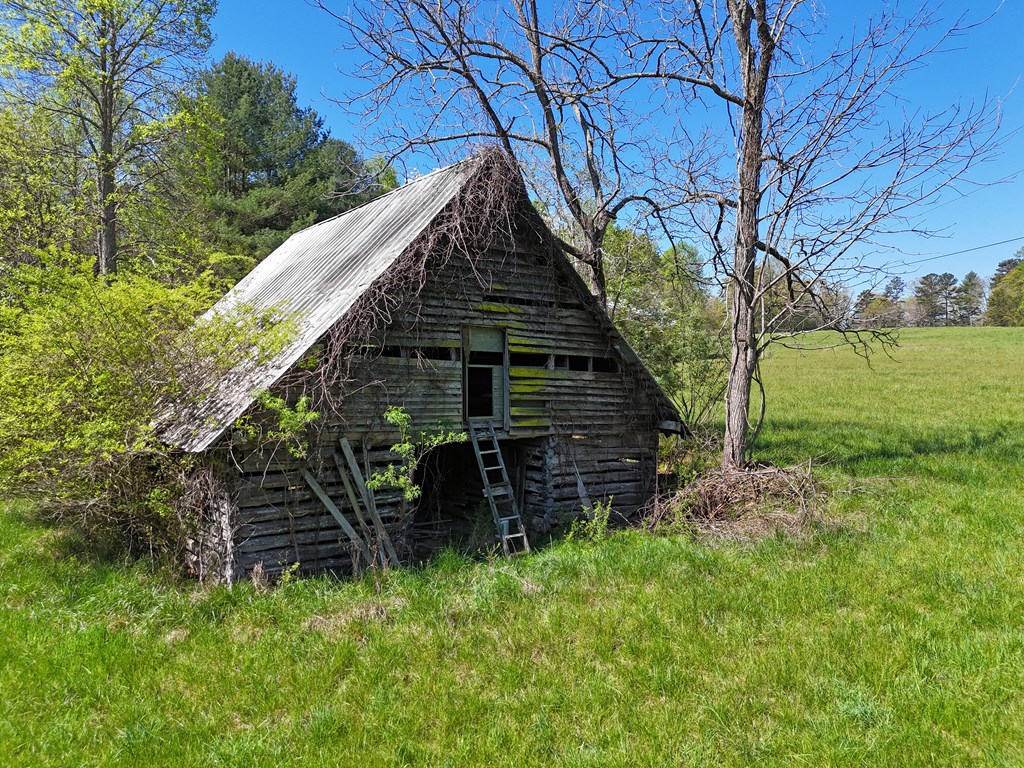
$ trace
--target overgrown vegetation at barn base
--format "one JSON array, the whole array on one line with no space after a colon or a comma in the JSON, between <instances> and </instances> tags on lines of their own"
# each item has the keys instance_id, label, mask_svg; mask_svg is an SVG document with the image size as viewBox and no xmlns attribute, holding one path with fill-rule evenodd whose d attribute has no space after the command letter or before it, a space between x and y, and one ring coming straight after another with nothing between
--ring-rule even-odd
<instances>
[{"instance_id":1,"label":"overgrown vegetation at barn base","mask_svg":"<svg viewBox=\"0 0 1024 768\"><path fill-rule=\"evenodd\" d=\"M144 276L123 274L110 283L94 276L88 260L52 256L44 267L21 266L0 277L0 495L36 498L43 515L81 531L91 542L129 553L180 550L199 524L205 501L194 486L200 479L192 459L161 444L155 433L155 420L172 405L179 407L202 390L201 383L245 357L265 358L281 348L289 333L289 321L241 308L230 316L194 319L213 302L214 294L201 283L172 288Z\"/></svg>"}]
</instances>

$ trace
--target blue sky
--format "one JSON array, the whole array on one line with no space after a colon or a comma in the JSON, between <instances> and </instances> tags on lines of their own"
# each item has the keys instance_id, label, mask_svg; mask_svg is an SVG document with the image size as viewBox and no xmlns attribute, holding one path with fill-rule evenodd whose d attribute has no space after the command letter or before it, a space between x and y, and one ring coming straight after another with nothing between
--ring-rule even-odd
<instances>
[{"instance_id":1,"label":"blue sky","mask_svg":"<svg viewBox=\"0 0 1024 768\"><path fill-rule=\"evenodd\" d=\"M931 271L949 271L959 276L973 269L985 277L991 275L999 261L1010 256L1024 244L1024 122L1024 1L1008 0L989 21L958 41L955 48L937 57L904 90L907 107L937 108L955 102L966 103L992 95L1004 98L1003 127L1009 137L1000 158L975 172L976 179L986 182L1017 175L1011 182L976 189L965 197L948 201L923 213L928 229L945 231L944 237L902 237L898 244L908 262L1017 238L1014 242L908 266L907 279ZM217 38L211 55L217 59L230 50L257 60L268 60L297 76L300 102L319 111L333 134L354 144L368 155L375 149L366 142L370 126L358 125L333 99L341 100L360 84L348 74L354 67L350 54L341 48L344 39L331 18L300 0L221 0L213 26ZM861 14L882 0L828 0L833 32L841 20ZM957 1L944 3L944 14L951 18L967 10L977 17L998 7L998 0ZM344 0L335 4L341 10Z\"/></svg>"}]
</instances>

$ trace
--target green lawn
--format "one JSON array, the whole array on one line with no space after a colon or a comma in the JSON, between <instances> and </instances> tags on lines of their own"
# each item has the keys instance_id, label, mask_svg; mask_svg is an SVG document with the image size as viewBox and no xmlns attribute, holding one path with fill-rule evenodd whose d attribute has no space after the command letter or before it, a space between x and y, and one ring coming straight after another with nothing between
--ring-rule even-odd
<instances>
[{"instance_id":1,"label":"green lawn","mask_svg":"<svg viewBox=\"0 0 1024 768\"><path fill-rule=\"evenodd\" d=\"M872 370L848 351L777 354L766 364L770 409L760 456L782 463L820 457L830 482L853 489L834 498L822 529L807 537L710 546L688 538L621 533L600 544L565 543L516 562L475 563L447 555L425 572L392 573L380 584L303 579L261 596L247 586L209 591L177 584L138 565L125 568L72 556L57 534L29 524L16 506L0 518L0 765L346 766L409 765L1006 765L1024 763L1024 329L949 329L904 332L897 360L875 359Z\"/></svg>"}]
</instances>

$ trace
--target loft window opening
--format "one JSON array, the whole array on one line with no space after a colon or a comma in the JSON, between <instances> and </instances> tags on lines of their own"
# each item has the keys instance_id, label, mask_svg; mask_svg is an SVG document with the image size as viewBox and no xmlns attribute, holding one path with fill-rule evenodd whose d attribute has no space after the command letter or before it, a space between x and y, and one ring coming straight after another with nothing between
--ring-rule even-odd
<instances>
[{"instance_id":1,"label":"loft window opening","mask_svg":"<svg viewBox=\"0 0 1024 768\"><path fill-rule=\"evenodd\" d=\"M506 406L508 398L508 358L505 332L502 328L486 327L466 327L463 332L465 349L464 356L464 393L465 415L468 420L485 420L494 422L497 427L504 428L506 424Z\"/></svg>"},{"instance_id":2,"label":"loft window opening","mask_svg":"<svg viewBox=\"0 0 1024 768\"><path fill-rule=\"evenodd\" d=\"M554 368L557 370L566 370L582 372L589 372L591 369L591 359L589 356L575 355L554 355Z\"/></svg>"},{"instance_id":3,"label":"loft window opening","mask_svg":"<svg viewBox=\"0 0 1024 768\"><path fill-rule=\"evenodd\" d=\"M550 355L537 353L527 353L519 352L509 354L509 363L510 367L522 367L545 368L548 366Z\"/></svg>"},{"instance_id":4,"label":"loft window opening","mask_svg":"<svg viewBox=\"0 0 1024 768\"><path fill-rule=\"evenodd\" d=\"M469 361L470 365L502 366L504 362L504 358L503 354L499 352L477 351L470 350L469 357Z\"/></svg>"},{"instance_id":5,"label":"loft window opening","mask_svg":"<svg viewBox=\"0 0 1024 768\"><path fill-rule=\"evenodd\" d=\"M571 355L568 358L568 370L573 371L586 372L590 370L590 360L592 359L587 356Z\"/></svg>"},{"instance_id":6,"label":"loft window opening","mask_svg":"<svg viewBox=\"0 0 1024 768\"><path fill-rule=\"evenodd\" d=\"M450 361L459 359L457 349L449 347L414 347L410 353L410 357L429 360Z\"/></svg>"}]
</instances>

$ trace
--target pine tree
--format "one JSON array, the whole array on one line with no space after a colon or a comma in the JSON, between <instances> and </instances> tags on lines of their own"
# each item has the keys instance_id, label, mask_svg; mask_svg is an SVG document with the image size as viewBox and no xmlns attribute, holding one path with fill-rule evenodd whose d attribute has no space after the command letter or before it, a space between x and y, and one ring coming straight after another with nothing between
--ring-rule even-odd
<instances>
[{"instance_id":1,"label":"pine tree","mask_svg":"<svg viewBox=\"0 0 1024 768\"><path fill-rule=\"evenodd\" d=\"M990 287L993 288L1006 276L1024 262L1024 246L1015 253L1014 257L1003 260L998 264L995 272L990 282Z\"/></svg>"},{"instance_id":2,"label":"pine tree","mask_svg":"<svg viewBox=\"0 0 1024 768\"><path fill-rule=\"evenodd\" d=\"M954 312L957 281L954 275L950 273L937 274L931 273L918 279L915 284L914 291L918 314L917 324L925 326L940 326L949 325Z\"/></svg>"},{"instance_id":3,"label":"pine tree","mask_svg":"<svg viewBox=\"0 0 1024 768\"><path fill-rule=\"evenodd\" d=\"M970 271L964 277L956 290L955 299L955 318L958 325L975 325L982 315L984 310L985 292L985 284L982 278L974 271Z\"/></svg>"},{"instance_id":4,"label":"pine tree","mask_svg":"<svg viewBox=\"0 0 1024 768\"><path fill-rule=\"evenodd\" d=\"M330 137L316 111L298 106L295 77L270 63L255 62L231 52L202 76L202 100L195 105L197 114L205 115L211 135L206 156L206 203L210 212L211 244L215 249L262 259L293 232L360 204L381 191L381 186L370 179L370 170L349 144Z\"/></svg>"}]
</instances>

